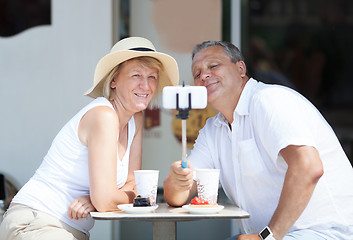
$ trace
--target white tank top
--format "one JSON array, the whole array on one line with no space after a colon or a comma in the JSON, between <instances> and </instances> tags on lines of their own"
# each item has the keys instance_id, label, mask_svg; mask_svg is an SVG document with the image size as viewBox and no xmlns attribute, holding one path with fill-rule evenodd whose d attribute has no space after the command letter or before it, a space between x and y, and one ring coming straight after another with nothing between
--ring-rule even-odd
<instances>
[{"instance_id":1,"label":"white tank top","mask_svg":"<svg viewBox=\"0 0 353 240\"><path fill-rule=\"evenodd\" d=\"M89 216L84 219L75 220L69 218L67 213L68 207L75 198L89 194L88 148L80 142L78 135L78 126L81 119L86 112L95 107L100 106L108 106L114 109L112 105L106 98L101 97L94 100L80 111L65 125L54 139L50 148L42 163L33 176L21 189L14 198L12 202L23 204L32 208L46 212L58 218L62 221L79 230L87 234L94 224L94 220ZM117 185L120 189L126 182L128 173L129 157L130 149L135 133L135 124L133 116L128 123L128 144L126 152L122 160L120 161L117 153Z\"/></svg>"}]
</instances>

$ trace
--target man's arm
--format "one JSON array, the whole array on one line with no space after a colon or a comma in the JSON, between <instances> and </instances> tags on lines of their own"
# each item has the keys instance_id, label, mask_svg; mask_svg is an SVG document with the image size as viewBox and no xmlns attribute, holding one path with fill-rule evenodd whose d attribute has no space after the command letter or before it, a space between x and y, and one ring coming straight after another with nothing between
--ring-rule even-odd
<instances>
[{"instance_id":1,"label":"man's arm","mask_svg":"<svg viewBox=\"0 0 353 240\"><path fill-rule=\"evenodd\" d=\"M285 177L281 195L276 209L268 226L273 233L274 238L278 240L282 239L302 213L306 207L312 195L318 181L323 174L323 166L318 152L314 147L306 146L297 146L291 145L279 151L286 162L288 167ZM246 234L240 236L237 240L255 240L260 239L259 234Z\"/></svg>"},{"instance_id":2,"label":"man's arm","mask_svg":"<svg viewBox=\"0 0 353 240\"><path fill-rule=\"evenodd\" d=\"M281 195L279 201L278 205L270 222L269 227L273 232L275 239L282 239L302 213L306 207L320 178L323 174L323 166L318 152L314 147L306 146L297 146L291 145L279 151L286 162L288 167L285 177Z\"/></svg>"},{"instance_id":3,"label":"man's arm","mask_svg":"<svg viewBox=\"0 0 353 240\"><path fill-rule=\"evenodd\" d=\"M167 203L172 206L181 206L187 203L190 198L195 195L197 190L196 183L193 179L193 170L192 166L190 162L188 162L188 168L181 168L181 161L176 161L171 165L170 169L169 174L164 182L164 197Z\"/></svg>"}]
</instances>

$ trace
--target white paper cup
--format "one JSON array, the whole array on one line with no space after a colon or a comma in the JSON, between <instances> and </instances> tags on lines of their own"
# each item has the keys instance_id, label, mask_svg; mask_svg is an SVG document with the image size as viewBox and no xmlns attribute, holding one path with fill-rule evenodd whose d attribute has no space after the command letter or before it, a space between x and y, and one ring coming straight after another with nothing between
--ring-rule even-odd
<instances>
[{"instance_id":1,"label":"white paper cup","mask_svg":"<svg viewBox=\"0 0 353 240\"><path fill-rule=\"evenodd\" d=\"M219 181L220 169L196 169L195 171L197 183L197 188L198 196L202 201L206 201L210 203L211 204L216 204L217 202L218 193Z\"/></svg>"},{"instance_id":2,"label":"white paper cup","mask_svg":"<svg viewBox=\"0 0 353 240\"><path fill-rule=\"evenodd\" d=\"M136 187L136 191L137 195L139 195L143 198L149 198L150 204L152 205L156 205L157 193L159 170L135 170L134 172Z\"/></svg>"}]
</instances>

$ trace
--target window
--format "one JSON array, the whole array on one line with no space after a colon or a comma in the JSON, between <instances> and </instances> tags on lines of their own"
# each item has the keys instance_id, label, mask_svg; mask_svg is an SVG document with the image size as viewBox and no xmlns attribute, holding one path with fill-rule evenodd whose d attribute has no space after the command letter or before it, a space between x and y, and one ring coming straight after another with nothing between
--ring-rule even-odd
<instances>
[{"instance_id":1,"label":"window","mask_svg":"<svg viewBox=\"0 0 353 240\"><path fill-rule=\"evenodd\" d=\"M51 24L51 0L29 0L25 1L21 0L5 0L0 2L0 37L9 37L17 34L27 29L35 26L42 25Z\"/></svg>"},{"instance_id":2,"label":"window","mask_svg":"<svg viewBox=\"0 0 353 240\"><path fill-rule=\"evenodd\" d=\"M353 60L353 1L349 0L242 0L242 51L245 57L250 75L260 81L282 84L295 89L305 96L318 108L334 129L340 140L349 158L353 161L353 70L352 66Z\"/></svg>"}]
</instances>

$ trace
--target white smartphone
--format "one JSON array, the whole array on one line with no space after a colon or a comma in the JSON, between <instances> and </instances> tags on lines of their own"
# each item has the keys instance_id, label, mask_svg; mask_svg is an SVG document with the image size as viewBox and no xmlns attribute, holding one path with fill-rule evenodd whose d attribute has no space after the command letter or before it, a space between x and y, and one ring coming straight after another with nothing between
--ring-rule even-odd
<instances>
[{"instance_id":1,"label":"white smartphone","mask_svg":"<svg viewBox=\"0 0 353 240\"><path fill-rule=\"evenodd\" d=\"M190 109L204 109L207 105L207 91L206 87L202 86L191 86L185 85L187 86L167 86L163 88L163 95L162 97L163 107L167 109L186 109L190 107Z\"/></svg>"}]
</instances>

